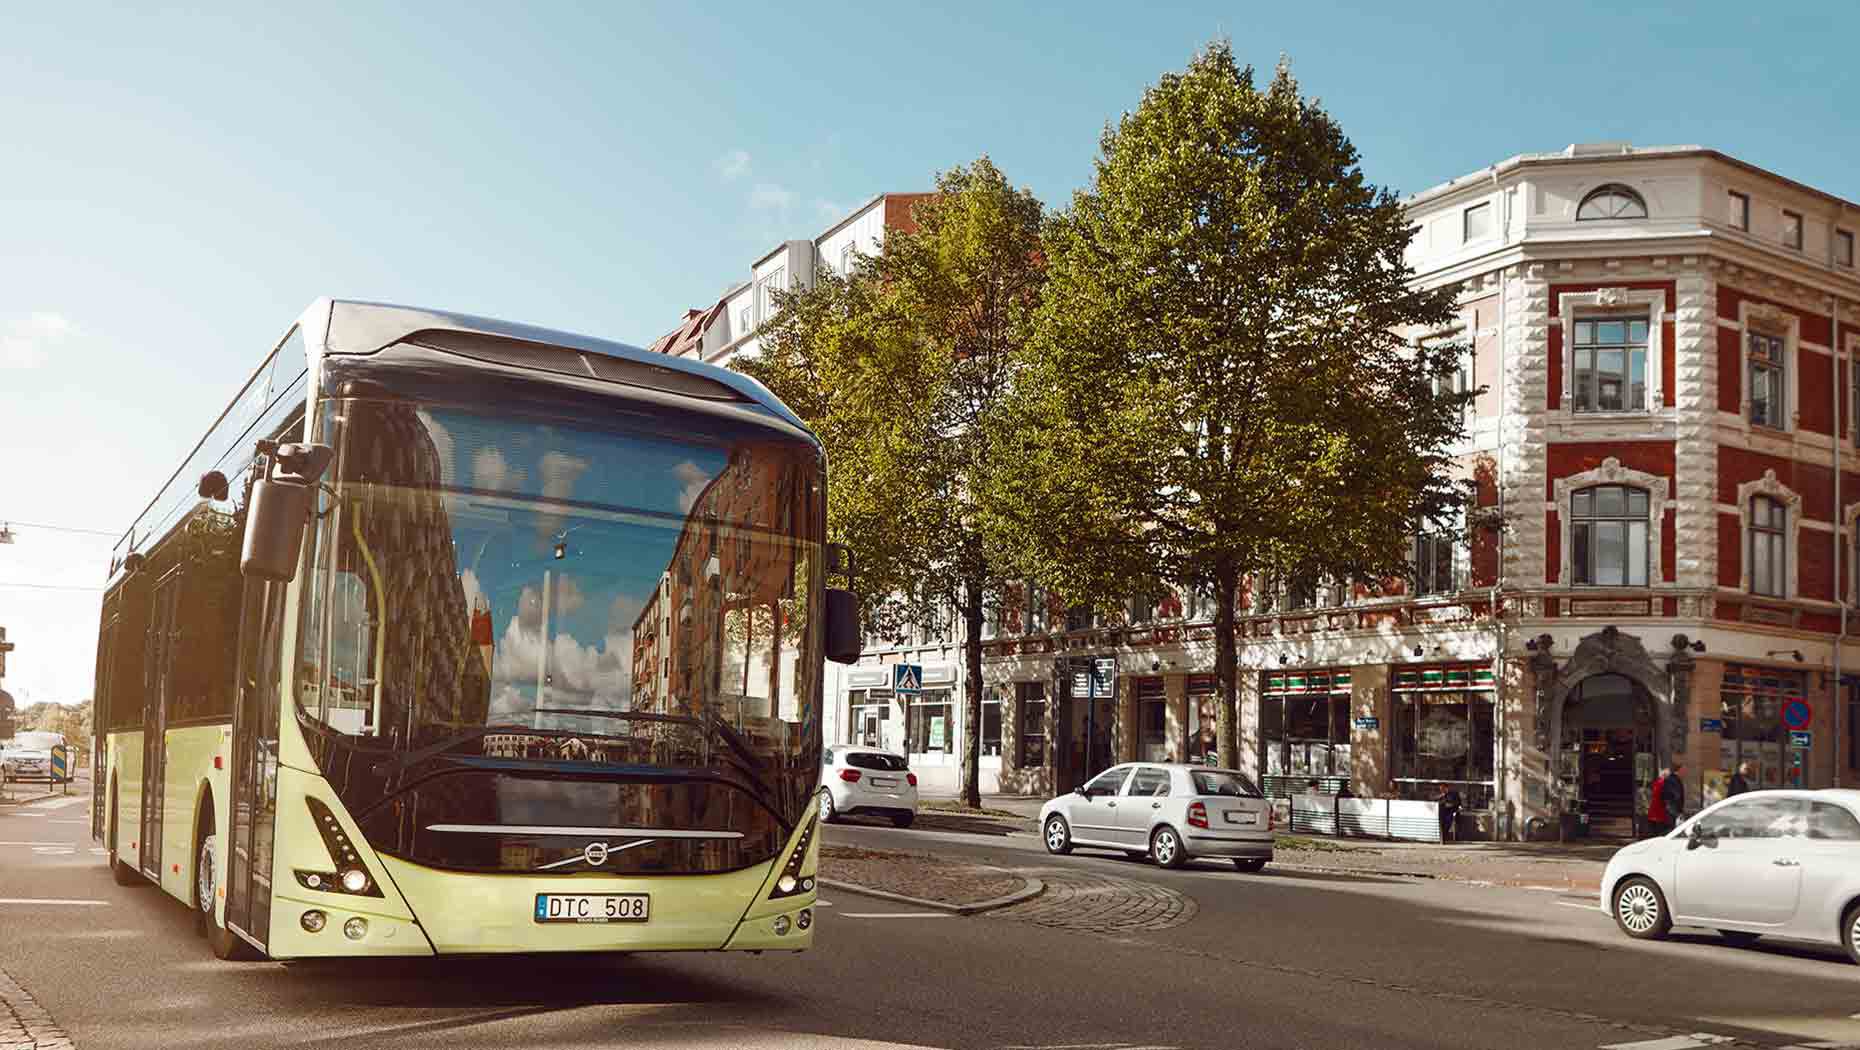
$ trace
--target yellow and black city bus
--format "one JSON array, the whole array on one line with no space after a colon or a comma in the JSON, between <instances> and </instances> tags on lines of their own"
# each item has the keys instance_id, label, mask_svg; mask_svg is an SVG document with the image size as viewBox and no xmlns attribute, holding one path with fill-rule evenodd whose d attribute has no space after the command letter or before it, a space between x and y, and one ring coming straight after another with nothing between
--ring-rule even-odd
<instances>
[{"instance_id":1,"label":"yellow and black city bus","mask_svg":"<svg viewBox=\"0 0 1860 1050\"><path fill-rule=\"evenodd\" d=\"M611 342L457 314L320 299L292 327L116 547L103 606L97 667L98 723L93 828L119 884L153 883L195 908L197 924L221 958L608 950L806 949L811 943L817 851L813 802L820 770L823 660L856 658L858 609L850 592L825 587L842 554L825 543L825 462L816 438L760 385L733 373Z\"/></svg>"}]
</instances>

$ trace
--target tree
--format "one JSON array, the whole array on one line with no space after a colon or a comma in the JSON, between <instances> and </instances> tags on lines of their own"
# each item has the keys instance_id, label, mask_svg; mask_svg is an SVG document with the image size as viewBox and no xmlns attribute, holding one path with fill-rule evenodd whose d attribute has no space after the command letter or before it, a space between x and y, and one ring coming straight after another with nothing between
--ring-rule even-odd
<instances>
[{"instance_id":1,"label":"tree","mask_svg":"<svg viewBox=\"0 0 1860 1050\"><path fill-rule=\"evenodd\" d=\"M1445 475L1447 446L1462 436L1465 395L1441 385L1459 350L1408 338L1451 321L1454 292L1415 288L1403 255L1412 235L1398 200L1364 180L1355 148L1317 102L1305 99L1284 62L1264 91L1219 41L1148 90L1138 108L1104 131L1094 180L1048 228L1048 285L1014 416L1009 472L997 474L990 504L1008 516L1007 531L1028 551L1031 570L1071 595L1105 604L1162 580L1210 589L1216 602L1219 758L1231 768L1238 760L1236 608L1247 578L1369 580L1404 575L1417 521L1444 521L1464 495Z\"/></svg>"},{"instance_id":2,"label":"tree","mask_svg":"<svg viewBox=\"0 0 1860 1050\"><path fill-rule=\"evenodd\" d=\"M1014 562L992 540L991 516L979 501L995 466L999 421L1030 336L1044 276L1039 251L1044 207L1029 191L1014 188L986 156L938 176L935 195L914 208L915 231L891 231L880 255L860 258L845 277L822 270L812 288L777 296L777 319L762 333L762 353L733 366L766 384L818 433L829 457L829 534L854 552L870 633L890 633L904 625L941 626L947 610L956 609L963 623L966 740L962 762L965 800L978 806L982 698L981 639L985 600L1002 586Z\"/></svg>"}]
</instances>

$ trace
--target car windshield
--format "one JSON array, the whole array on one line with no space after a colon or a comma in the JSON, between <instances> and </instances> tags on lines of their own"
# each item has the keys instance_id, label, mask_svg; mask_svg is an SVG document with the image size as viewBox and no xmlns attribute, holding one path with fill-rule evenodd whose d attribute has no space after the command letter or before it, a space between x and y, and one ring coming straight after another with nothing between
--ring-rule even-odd
<instances>
[{"instance_id":1,"label":"car windshield","mask_svg":"<svg viewBox=\"0 0 1860 1050\"><path fill-rule=\"evenodd\" d=\"M1208 796L1261 797L1260 791L1241 774L1227 771L1207 771L1197 770L1191 772L1196 795Z\"/></svg>"},{"instance_id":2,"label":"car windshield","mask_svg":"<svg viewBox=\"0 0 1860 1050\"><path fill-rule=\"evenodd\" d=\"M846 765L862 769L884 771L905 771L908 765L902 757L889 754L872 752L850 752L845 755Z\"/></svg>"},{"instance_id":3,"label":"car windshield","mask_svg":"<svg viewBox=\"0 0 1860 1050\"><path fill-rule=\"evenodd\" d=\"M9 745L11 749L37 751L48 750L56 745L64 743L62 734L40 731L27 731L18 733Z\"/></svg>"},{"instance_id":4,"label":"car windshield","mask_svg":"<svg viewBox=\"0 0 1860 1050\"><path fill-rule=\"evenodd\" d=\"M338 454L317 514L300 641L297 698L302 711L327 729L417 758L459 752L533 761L781 769L817 761L819 635L809 615L822 582L818 554L819 459L810 446L784 441L708 444L698 438L495 415L446 405L374 398L337 401L326 407L321 432Z\"/></svg>"}]
</instances>

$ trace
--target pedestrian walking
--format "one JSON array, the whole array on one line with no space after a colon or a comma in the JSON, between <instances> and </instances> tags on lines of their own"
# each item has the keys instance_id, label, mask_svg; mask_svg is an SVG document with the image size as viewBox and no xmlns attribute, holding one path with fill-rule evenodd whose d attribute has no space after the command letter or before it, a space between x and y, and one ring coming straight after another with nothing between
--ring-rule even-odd
<instances>
[{"instance_id":1,"label":"pedestrian walking","mask_svg":"<svg viewBox=\"0 0 1860 1050\"><path fill-rule=\"evenodd\" d=\"M1726 797L1732 797L1752 790L1747 776L1751 772L1750 762L1739 763L1727 785Z\"/></svg>"},{"instance_id":2,"label":"pedestrian walking","mask_svg":"<svg viewBox=\"0 0 1860 1050\"><path fill-rule=\"evenodd\" d=\"M1457 816L1462 804L1462 799L1457 790L1443 782L1438 785L1438 792L1434 800L1437 804L1440 827L1440 842L1457 841Z\"/></svg>"},{"instance_id":3,"label":"pedestrian walking","mask_svg":"<svg viewBox=\"0 0 1860 1050\"><path fill-rule=\"evenodd\" d=\"M1683 762L1675 760L1661 786L1661 792L1668 821L1666 830L1670 831L1683 818L1685 802L1685 793L1683 777L1684 766Z\"/></svg>"}]
</instances>

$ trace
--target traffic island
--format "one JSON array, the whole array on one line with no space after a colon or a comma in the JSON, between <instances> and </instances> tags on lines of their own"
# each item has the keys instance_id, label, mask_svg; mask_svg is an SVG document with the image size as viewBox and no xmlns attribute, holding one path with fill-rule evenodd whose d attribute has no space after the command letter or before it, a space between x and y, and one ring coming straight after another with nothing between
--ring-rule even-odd
<instances>
[{"instance_id":1,"label":"traffic island","mask_svg":"<svg viewBox=\"0 0 1860 1050\"><path fill-rule=\"evenodd\" d=\"M824 845L820 849L820 882L824 886L958 914L976 914L1021 903L1044 892L1042 880L991 866L962 863L921 853Z\"/></svg>"},{"instance_id":2,"label":"traffic island","mask_svg":"<svg viewBox=\"0 0 1860 1050\"><path fill-rule=\"evenodd\" d=\"M1616 847L1609 844L1586 843L1580 846L1558 846L1553 844L1475 843L1426 844L1408 843L1366 843L1305 836L1279 836L1272 865L1286 870L1369 876L1393 876L1569 892L1598 892L1605 863Z\"/></svg>"}]
</instances>

